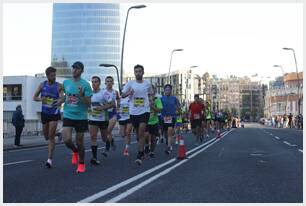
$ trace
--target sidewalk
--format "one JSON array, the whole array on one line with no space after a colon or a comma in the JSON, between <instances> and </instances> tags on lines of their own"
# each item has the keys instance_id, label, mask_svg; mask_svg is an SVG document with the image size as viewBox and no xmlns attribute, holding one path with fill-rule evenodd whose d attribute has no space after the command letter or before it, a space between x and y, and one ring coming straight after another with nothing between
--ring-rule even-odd
<instances>
[{"instance_id":1,"label":"sidewalk","mask_svg":"<svg viewBox=\"0 0 306 206\"><path fill-rule=\"evenodd\" d=\"M14 144L15 137L9 137L3 138L3 151L12 150L16 150L25 148L29 148L43 146L47 146L49 141L46 141L44 137L45 136L39 135L35 136L21 136L20 144L23 145L19 147L15 147ZM115 127L113 131L113 134L114 138L120 137L119 136L119 130ZM58 137L56 135L55 140L56 144L63 144L63 142L58 141ZM90 136L88 132L84 134L84 139L90 137ZM73 134L73 140L75 136L74 135L76 134Z\"/></svg>"}]
</instances>

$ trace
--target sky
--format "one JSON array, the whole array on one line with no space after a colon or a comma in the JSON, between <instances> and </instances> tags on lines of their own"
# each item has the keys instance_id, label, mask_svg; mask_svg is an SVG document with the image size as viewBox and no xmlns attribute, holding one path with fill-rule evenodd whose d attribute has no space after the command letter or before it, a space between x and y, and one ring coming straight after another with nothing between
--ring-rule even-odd
<instances>
[{"instance_id":1,"label":"sky","mask_svg":"<svg viewBox=\"0 0 306 206\"><path fill-rule=\"evenodd\" d=\"M273 78L282 74L280 68L273 68L275 64L282 65L286 72L295 72L295 65L293 53L282 49L284 47L294 48L296 54L299 71L303 69L303 7L302 3L197 3L146 3L147 7L142 9L134 9L130 11L126 33L124 57L124 69L126 73L131 73L135 64L144 64L145 72L158 74L168 72L171 52L174 49L184 49L184 51L174 53L172 61L171 70L184 69L196 65L194 72L200 74L207 72L223 77L231 75L241 76L258 74L259 77L269 77ZM3 75L33 75L44 72L45 68L51 63L52 3L4 3L3 8L4 50L3 59ZM122 3L122 13L125 14L128 7L136 4Z\"/></svg>"}]
</instances>

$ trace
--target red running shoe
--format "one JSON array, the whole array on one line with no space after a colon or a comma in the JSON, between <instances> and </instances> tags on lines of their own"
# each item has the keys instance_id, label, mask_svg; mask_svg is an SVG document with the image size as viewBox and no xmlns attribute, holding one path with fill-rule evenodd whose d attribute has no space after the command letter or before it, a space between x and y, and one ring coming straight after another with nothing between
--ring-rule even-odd
<instances>
[{"instance_id":1,"label":"red running shoe","mask_svg":"<svg viewBox=\"0 0 306 206\"><path fill-rule=\"evenodd\" d=\"M85 164L84 163L82 164L78 163L80 164L78 164L77 173L81 173L85 172Z\"/></svg>"},{"instance_id":2,"label":"red running shoe","mask_svg":"<svg viewBox=\"0 0 306 206\"><path fill-rule=\"evenodd\" d=\"M76 165L78 162L78 153L77 152L73 152L72 159L72 164Z\"/></svg>"}]
</instances>

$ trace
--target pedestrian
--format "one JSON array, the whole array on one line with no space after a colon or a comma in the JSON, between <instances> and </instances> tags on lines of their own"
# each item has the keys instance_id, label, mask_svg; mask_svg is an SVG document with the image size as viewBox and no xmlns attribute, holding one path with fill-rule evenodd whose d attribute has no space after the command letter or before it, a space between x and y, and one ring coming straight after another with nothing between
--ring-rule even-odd
<instances>
[{"instance_id":1,"label":"pedestrian","mask_svg":"<svg viewBox=\"0 0 306 206\"><path fill-rule=\"evenodd\" d=\"M82 62L76 61L72 66L72 79L64 80L63 85L65 95L64 98L65 100L63 116L63 128L62 133L66 146L73 152L72 157L72 164L74 165L78 164L77 168L77 172L81 173L85 172L85 159L84 136L84 132L88 130L88 108L91 104L92 90L89 83L85 80L80 77L84 71L84 66ZM72 140L72 130L75 129L76 133L76 146Z\"/></svg>"},{"instance_id":2,"label":"pedestrian","mask_svg":"<svg viewBox=\"0 0 306 206\"><path fill-rule=\"evenodd\" d=\"M293 116L291 112L289 115L289 127L292 128L293 126Z\"/></svg>"},{"instance_id":3,"label":"pedestrian","mask_svg":"<svg viewBox=\"0 0 306 206\"><path fill-rule=\"evenodd\" d=\"M118 116L119 128L120 126L119 132L121 136L125 141L125 147L123 153L124 156L129 156L129 148L131 141L132 125L130 117L129 107L130 101L129 97L122 98L121 96L119 103L119 111ZM123 89L125 85L122 85Z\"/></svg>"},{"instance_id":4,"label":"pedestrian","mask_svg":"<svg viewBox=\"0 0 306 206\"><path fill-rule=\"evenodd\" d=\"M107 129L109 125L109 118L108 109L113 107L114 106L114 102L113 101L109 101L108 97L104 96L104 92L100 89L101 79L97 76L93 76L91 80L92 84L93 95L91 97L91 106L88 115L89 132L91 137L91 149L92 153L91 164L95 165L99 165L101 163L100 162L97 157L97 152L98 146L97 141L97 137L99 130L101 135L102 141L107 142L108 140L107 133ZM105 146L107 147L108 146L109 148L109 144Z\"/></svg>"},{"instance_id":5,"label":"pedestrian","mask_svg":"<svg viewBox=\"0 0 306 206\"><path fill-rule=\"evenodd\" d=\"M138 152L137 157L135 161L138 165L141 165L144 158L144 148L145 140L144 135L145 131L150 115L150 107L149 98L152 94L151 85L148 81L143 79L144 71L144 67L138 64L134 66L134 73L136 80L131 80L127 82L122 92L121 98L129 96L130 100L129 107L130 117L132 124L136 131L136 135L138 142Z\"/></svg>"},{"instance_id":6,"label":"pedestrian","mask_svg":"<svg viewBox=\"0 0 306 206\"><path fill-rule=\"evenodd\" d=\"M158 126L159 122L158 113L162 111L163 106L160 98L156 96L153 96L156 92L155 88L152 84L152 93L153 91L151 98L152 98L150 102L150 117L148 123L146 127L146 134L145 132L146 140L148 145L149 146L145 147L145 152L152 158L156 157L155 156L155 153L154 153L156 145L156 138L158 135L159 130L158 132L159 127Z\"/></svg>"},{"instance_id":7,"label":"pedestrian","mask_svg":"<svg viewBox=\"0 0 306 206\"><path fill-rule=\"evenodd\" d=\"M189 106L189 112L192 131L194 135L196 138L196 143L194 144L199 145L201 140L202 143L201 132L201 123L202 123L201 119L203 114L202 113L204 109L204 105L200 102L198 93L194 95L194 100Z\"/></svg>"},{"instance_id":8,"label":"pedestrian","mask_svg":"<svg viewBox=\"0 0 306 206\"><path fill-rule=\"evenodd\" d=\"M180 111L180 104L178 100L175 96L172 95L172 85L168 84L167 83L164 87L164 94L161 99L163 108L162 111L162 123L163 127L164 135L166 138L166 144L167 144L165 152L166 154L170 154L172 151L172 141L174 134L174 129L177 117L176 113Z\"/></svg>"},{"instance_id":9,"label":"pedestrian","mask_svg":"<svg viewBox=\"0 0 306 206\"><path fill-rule=\"evenodd\" d=\"M42 82L37 88L34 94L33 99L34 101L38 101L42 102L41 113L41 119L43 130L44 137L46 141L49 141L48 146L48 158L45 164L48 168L52 168L52 162L55 145L55 138L58 121L61 120L60 108L61 106L61 99L63 95L63 85L56 81L56 69L52 67L48 67L45 71L46 76L47 80Z\"/></svg>"},{"instance_id":10,"label":"pedestrian","mask_svg":"<svg viewBox=\"0 0 306 206\"><path fill-rule=\"evenodd\" d=\"M205 115L204 115L206 119L206 123L207 133L206 137L209 138L209 134L211 129L212 122L211 124L212 120L211 107L211 106L209 101L206 101L206 105L204 109L204 111Z\"/></svg>"},{"instance_id":11,"label":"pedestrian","mask_svg":"<svg viewBox=\"0 0 306 206\"><path fill-rule=\"evenodd\" d=\"M20 143L20 140L23 129L25 125L25 123L24 116L22 112L22 108L21 105L17 105L16 110L17 111L14 111L12 118L12 124L14 125L15 129L15 141L14 145L15 147L22 146Z\"/></svg>"},{"instance_id":12,"label":"pedestrian","mask_svg":"<svg viewBox=\"0 0 306 206\"><path fill-rule=\"evenodd\" d=\"M110 143L113 150L117 149L116 148L113 137L112 132L117 121L117 109L115 109L119 106L118 103L119 99L120 99L118 91L113 89L114 81L113 77L112 76L108 76L105 78L105 82L106 88L102 91L104 91L104 96L114 103L112 108L109 108L108 110L109 120L109 124L107 130L107 134L109 143ZM108 152L107 149L106 152Z\"/></svg>"}]
</instances>

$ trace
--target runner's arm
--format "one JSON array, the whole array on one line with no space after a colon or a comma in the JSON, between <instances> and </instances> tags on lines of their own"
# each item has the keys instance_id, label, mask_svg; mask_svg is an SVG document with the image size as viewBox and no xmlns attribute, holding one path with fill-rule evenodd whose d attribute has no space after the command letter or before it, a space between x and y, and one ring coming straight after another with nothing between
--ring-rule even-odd
<instances>
[{"instance_id":1,"label":"runner's arm","mask_svg":"<svg viewBox=\"0 0 306 206\"><path fill-rule=\"evenodd\" d=\"M38 96L40 95L43 84L42 82L37 88L34 94L33 99L35 101L41 101L44 99Z\"/></svg>"}]
</instances>

